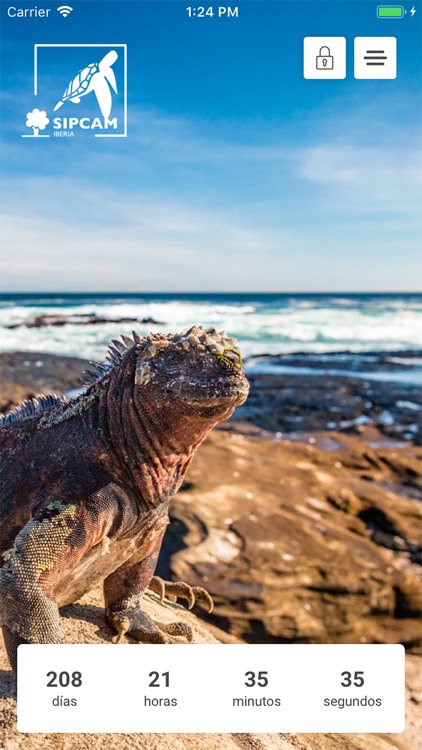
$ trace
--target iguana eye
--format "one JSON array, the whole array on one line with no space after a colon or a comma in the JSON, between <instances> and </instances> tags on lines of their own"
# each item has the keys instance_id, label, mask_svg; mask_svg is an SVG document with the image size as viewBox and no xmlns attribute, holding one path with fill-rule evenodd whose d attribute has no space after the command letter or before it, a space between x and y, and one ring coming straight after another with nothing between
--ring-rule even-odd
<instances>
[{"instance_id":1,"label":"iguana eye","mask_svg":"<svg viewBox=\"0 0 422 750\"><path fill-rule=\"evenodd\" d=\"M227 370L231 370L232 369L234 365L230 360L224 353L217 355L220 363L223 369Z\"/></svg>"},{"instance_id":2,"label":"iguana eye","mask_svg":"<svg viewBox=\"0 0 422 750\"><path fill-rule=\"evenodd\" d=\"M233 349L225 349L223 353L224 356L228 361L234 365L238 365L243 363L241 357L240 352L237 351Z\"/></svg>"}]
</instances>

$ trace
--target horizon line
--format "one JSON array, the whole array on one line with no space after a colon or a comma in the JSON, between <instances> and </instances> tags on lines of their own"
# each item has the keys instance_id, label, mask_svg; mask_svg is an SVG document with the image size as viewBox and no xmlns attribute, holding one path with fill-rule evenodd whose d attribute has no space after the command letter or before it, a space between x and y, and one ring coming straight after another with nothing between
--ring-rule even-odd
<instances>
[{"instance_id":1,"label":"horizon line","mask_svg":"<svg viewBox=\"0 0 422 750\"><path fill-rule=\"evenodd\" d=\"M214 290L196 291L172 291L160 290L148 291L138 290L134 291L120 290L110 290L106 291L92 290L69 291L57 290L45 291L47 290L22 290L16 291L0 292L0 300L2 296L25 295L59 295L63 296L70 295L158 295L202 295L206 294L219 295L266 295L338 295L342 294L355 295L361 295L365 294L376 295L422 295L422 290L362 290L358 291L346 290L328 291L330 290L308 291L300 291L296 290L288 291L262 291L258 290L236 291L218 291Z\"/></svg>"}]
</instances>

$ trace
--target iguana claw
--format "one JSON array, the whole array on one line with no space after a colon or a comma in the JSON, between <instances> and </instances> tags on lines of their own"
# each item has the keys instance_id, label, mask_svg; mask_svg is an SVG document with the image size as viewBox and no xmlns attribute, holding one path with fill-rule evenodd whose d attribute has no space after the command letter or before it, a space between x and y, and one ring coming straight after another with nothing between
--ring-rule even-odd
<instances>
[{"instance_id":1,"label":"iguana claw","mask_svg":"<svg viewBox=\"0 0 422 750\"><path fill-rule=\"evenodd\" d=\"M115 627L117 631L117 634L112 640L113 643L120 643L124 642L124 638L125 634L129 631L130 627L130 621L126 618L119 620L113 620L113 627Z\"/></svg>"},{"instance_id":2,"label":"iguana claw","mask_svg":"<svg viewBox=\"0 0 422 750\"><path fill-rule=\"evenodd\" d=\"M175 643L192 642L193 638L193 632L191 626L183 622L163 623L159 623L151 619L139 609L136 609L123 612L108 613L107 618L110 625L117 631L117 635L113 639L114 643L123 643L126 632L141 643L153 643L160 644Z\"/></svg>"},{"instance_id":3,"label":"iguana claw","mask_svg":"<svg viewBox=\"0 0 422 750\"><path fill-rule=\"evenodd\" d=\"M214 605L213 600L209 593L204 588L197 586L192 587L188 584L183 582L168 582L157 576L153 576L148 588L156 593L160 596L160 601L163 602L165 597L170 601L175 603L178 597L187 600L188 610L192 609L195 603L202 605L207 609L208 613L212 613Z\"/></svg>"}]
</instances>

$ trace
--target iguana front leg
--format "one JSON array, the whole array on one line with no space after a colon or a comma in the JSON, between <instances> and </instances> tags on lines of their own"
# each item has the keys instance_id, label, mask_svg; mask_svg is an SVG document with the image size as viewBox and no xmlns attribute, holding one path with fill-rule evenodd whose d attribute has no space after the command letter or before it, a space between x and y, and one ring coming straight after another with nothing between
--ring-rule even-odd
<instances>
[{"instance_id":1,"label":"iguana front leg","mask_svg":"<svg viewBox=\"0 0 422 750\"><path fill-rule=\"evenodd\" d=\"M104 592L106 608L106 618L111 627L118 632L114 642L121 642L127 632L138 641L145 643L177 643L191 641L193 636L191 627L184 622L177 622L166 624L157 622L148 617L141 609L141 602L143 594L149 588L159 593L162 599L166 593L166 586L170 585L153 575L156 566L164 531L158 533L146 553L139 552L104 580ZM189 604L193 605L195 598L194 590L186 584L174 584L173 594L187 599Z\"/></svg>"},{"instance_id":2,"label":"iguana front leg","mask_svg":"<svg viewBox=\"0 0 422 750\"><path fill-rule=\"evenodd\" d=\"M61 643L62 637L58 607L54 599L54 590L63 575L71 570L74 565L83 555L91 542L88 522L80 506L72 504L62 504L57 501L51 503L38 517L28 522L16 537L14 546L2 555L5 562L0 571L0 623L3 627L6 648L12 668L16 670L16 648L22 643Z\"/></svg>"}]
</instances>

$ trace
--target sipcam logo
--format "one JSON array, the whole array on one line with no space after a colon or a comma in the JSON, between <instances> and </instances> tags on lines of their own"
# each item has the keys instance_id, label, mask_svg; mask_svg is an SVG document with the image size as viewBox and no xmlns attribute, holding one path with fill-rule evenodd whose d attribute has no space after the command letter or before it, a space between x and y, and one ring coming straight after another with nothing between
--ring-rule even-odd
<instances>
[{"instance_id":1,"label":"sipcam logo","mask_svg":"<svg viewBox=\"0 0 422 750\"><path fill-rule=\"evenodd\" d=\"M123 44L108 45L104 44L35 44L34 49L34 97L42 101L44 109L36 107L26 115L26 126L33 129L33 134L21 134L27 138L49 138L51 133L40 135L39 131L52 126L52 137L73 137L77 134L90 134L96 137L127 137L127 46ZM69 72L62 76L56 71L61 68ZM53 83L60 76L62 83L58 81L57 86ZM54 112L60 110L60 116L54 116ZM72 75L71 67L79 72ZM75 104L78 108L75 112Z\"/></svg>"}]
</instances>

